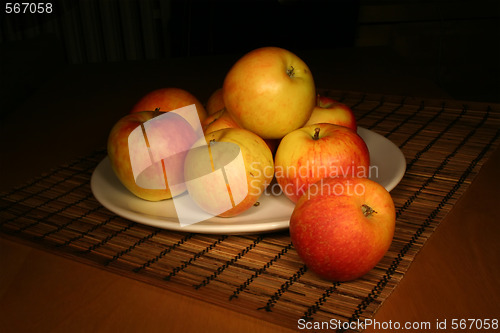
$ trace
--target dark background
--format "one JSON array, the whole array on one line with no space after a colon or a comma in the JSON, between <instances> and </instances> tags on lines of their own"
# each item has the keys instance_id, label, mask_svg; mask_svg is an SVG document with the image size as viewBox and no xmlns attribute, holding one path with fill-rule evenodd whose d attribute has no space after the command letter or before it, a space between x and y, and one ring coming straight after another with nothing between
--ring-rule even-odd
<instances>
[{"instance_id":1,"label":"dark background","mask_svg":"<svg viewBox=\"0 0 500 333\"><path fill-rule=\"evenodd\" d=\"M232 62L239 56L255 47L272 45L287 48L301 56L310 66L314 73L331 75L331 86L340 89L355 89L365 81L381 94L391 90L375 83L379 77L403 77L427 80L441 89L452 98L477 101L500 102L500 2L496 0L461 1L455 0L418 1L412 0L356 0L351 1L283 0L279 1L167 0L54 0L52 14L5 14L5 8L1 7L0 36L1 76L0 109L2 118L12 112L49 79L68 66L166 61L175 61L186 58L199 59L218 57ZM309 63L308 59L313 56L322 62ZM351 74L358 79L337 79ZM393 91L411 95L412 91Z\"/></svg>"}]
</instances>

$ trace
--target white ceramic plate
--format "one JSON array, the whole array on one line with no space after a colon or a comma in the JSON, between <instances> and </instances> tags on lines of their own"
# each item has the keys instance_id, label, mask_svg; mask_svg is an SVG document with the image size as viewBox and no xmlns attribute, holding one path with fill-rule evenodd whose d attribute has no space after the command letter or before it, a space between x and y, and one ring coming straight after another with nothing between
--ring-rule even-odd
<instances>
[{"instance_id":1,"label":"white ceramic plate","mask_svg":"<svg viewBox=\"0 0 500 333\"><path fill-rule=\"evenodd\" d=\"M91 180L91 188L96 199L105 207L118 215L133 221L160 228L189 232L219 234L237 234L270 232L288 228L290 216L295 205L283 195L262 195L259 200L260 204L251 208L238 216L230 218L223 218L215 217L205 221L182 227L178 222L172 200L168 200L157 202L150 202L139 198L130 193L119 181L112 170L109 159L105 157L94 170ZM377 166L378 175L373 171L370 178L378 182L390 191L399 183L405 173L406 165L405 157L398 147L386 138L372 131L360 127L357 132L365 141L369 149L372 166Z\"/></svg>"}]
</instances>

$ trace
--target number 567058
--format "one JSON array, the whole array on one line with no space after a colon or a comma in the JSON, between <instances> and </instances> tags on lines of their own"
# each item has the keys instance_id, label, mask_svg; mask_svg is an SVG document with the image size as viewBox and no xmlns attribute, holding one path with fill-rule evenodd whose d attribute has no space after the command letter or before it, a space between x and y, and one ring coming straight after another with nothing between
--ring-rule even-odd
<instances>
[{"instance_id":1,"label":"number 567058","mask_svg":"<svg viewBox=\"0 0 500 333\"><path fill-rule=\"evenodd\" d=\"M49 2L45 3L24 2L20 3L16 2L13 3L8 1L5 5L5 13L10 14L35 14L52 13L53 9L53 5Z\"/></svg>"}]
</instances>

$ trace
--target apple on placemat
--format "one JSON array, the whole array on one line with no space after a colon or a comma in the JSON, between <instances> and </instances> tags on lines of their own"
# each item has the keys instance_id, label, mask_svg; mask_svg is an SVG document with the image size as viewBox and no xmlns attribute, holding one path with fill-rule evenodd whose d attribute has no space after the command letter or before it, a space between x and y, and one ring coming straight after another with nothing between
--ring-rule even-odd
<instances>
[{"instance_id":1,"label":"apple on placemat","mask_svg":"<svg viewBox=\"0 0 500 333\"><path fill-rule=\"evenodd\" d=\"M395 228L395 209L393 200L387 190L379 184L367 178L337 177L322 179L313 186L298 200L290 220L290 235L295 249L308 268L321 277L329 280L342 281L347 281L359 278L373 269L386 253L392 241Z\"/></svg>"}]
</instances>

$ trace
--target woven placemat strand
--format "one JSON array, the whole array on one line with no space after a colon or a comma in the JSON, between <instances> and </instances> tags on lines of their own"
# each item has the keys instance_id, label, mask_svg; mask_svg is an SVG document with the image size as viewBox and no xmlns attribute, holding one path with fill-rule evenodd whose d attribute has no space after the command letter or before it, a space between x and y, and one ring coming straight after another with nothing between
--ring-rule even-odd
<instances>
[{"instance_id":1,"label":"woven placemat strand","mask_svg":"<svg viewBox=\"0 0 500 333\"><path fill-rule=\"evenodd\" d=\"M298 319L321 321L337 319L343 322L363 320L372 316L402 278L415 256L440 222L464 192L490 154L499 144L500 106L495 104L469 103L453 101L421 100L409 97L384 96L326 90L322 92L352 107L361 126L372 130L388 138L402 150L407 160L407 172L399 185L391 193L397 209L397 228L390 250L377 266L364 277L351 282L335 283L318 279L301 261L292 245L287 231L258 235L209 235L185 233L154 228L130 221L112 213L100 205L92 194L89 183L94 168L107 155L103 149L60 167L0 196L0 231L7 237L29 242L35 246L129 277L242 312L286 327L297 328Z\"/></svg>"}]
</instances>

